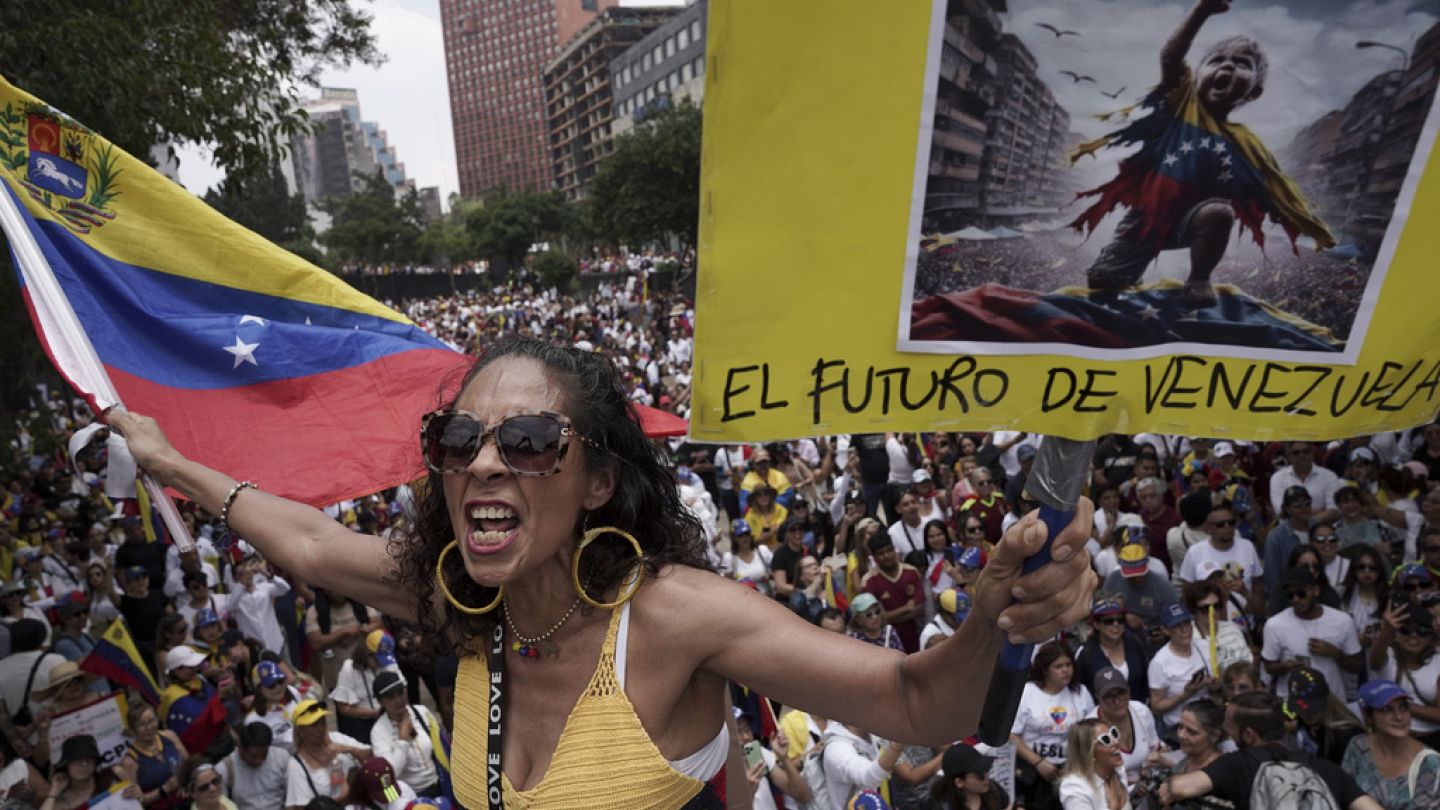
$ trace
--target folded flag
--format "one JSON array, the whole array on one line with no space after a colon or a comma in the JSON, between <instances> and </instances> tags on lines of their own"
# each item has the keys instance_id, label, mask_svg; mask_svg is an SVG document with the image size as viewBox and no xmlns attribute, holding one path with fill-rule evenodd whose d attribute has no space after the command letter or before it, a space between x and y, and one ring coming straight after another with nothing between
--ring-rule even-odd
<instances>
[{"instance_id":1,"label":"folded flag","mask_svg":"<svg viewBox=\"0 0 1440 810\"><path fill-rule=\"evenodd\" d=\"M99 410L112 405L110 390L129 408L156 417L175 446L191 458L290 498L321 505L361 496L413 479L423 472L416 437L421 414L437 406L437 389L468 361L396 312L222 216L201 200L52 107L0 80L0 217L19 271L21 288L41 341L59 371Z\"/></svg>"},{"instance_id":2,"label":"folded flag","mask_svg":"<svg viewBox=\"0 0 1440 810\"><path fill-rule=\"evenodd\" d=\"M79 664L80 669L137 690L146 701L158 707L160 700L160 691L147 665L140 654L122 618L117 618L104 632L92 650Z\"/></svg>"}]
</instances>

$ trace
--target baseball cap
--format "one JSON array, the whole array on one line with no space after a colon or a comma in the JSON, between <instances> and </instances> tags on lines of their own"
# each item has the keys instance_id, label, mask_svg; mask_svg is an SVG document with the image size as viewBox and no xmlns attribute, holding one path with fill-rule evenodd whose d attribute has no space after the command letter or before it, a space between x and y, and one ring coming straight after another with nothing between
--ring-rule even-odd
<instances>
[{"instance_id":1,"label":"baseball cap","mask_svg":"<svg viewBox=\"0 0 1440 810\"><path fill-rule=\"evenodd\" d=\"M739 535L743 534L748 535L753 534L747 521L742 518L737 518L731 524L731 535Z\"/></svg>"},{"instance_id":2,"label":"baseball cap","mask_svg":"<svg viewBox=\"0 0 1440 810\"><path fill-rule=\"evenodd\" d=\"M891 810L891 806L880 793L872 789L864 789L851 798L845 805L846 810Z\"/></svg>"},{"instance_id":3,"label":"baseball cap","mask_svg":"<svg viewBox=\"0 0 1440 810\"><path fill-rule=\"evenodd\" d=\"M4 597L13 595L26 593L27 589L21 580L17 577L0 585L0 597Z\"/></svg>"},{"instance_id":4,"label":"baseball cap","mask_svg":"<svg viewBox=\"0 0 1440 810\"><path fill-rule=\"evenodd\" d=\"M1098 699L1120 688L1128 692L1130 688L1127 680L1116 668L1107 666L1095 674L1092 685L1092 692Z\"/></svg>"},{"instance_id":5,"label":"baseball cap","mask_svg":"<svg viewBox=\"0 0 1440 810\"><path fill-rule=\"evenodd\" d=\"M182 667L198 667L207 660L207 655L187 645L182 644L170 649L166 654L166 671L170 672Z\"/></svg>"},{"instance_id":6,"label":"baseball cap","mask_svg":"<svg viewBox=\"0 0 1440 810\"><path fill-rule=\"evenodd\" d=\"M959 566L968 570L977 570L983 567L986 562L986 556L984 552L981 548L972 546L964 549L961 553L958 560Z\"/></svg>"},{"instance_id":7,"label":"baseball cap","mask_svg":"<svg viewBox=\"0 0 1440 810\"><path fill-rule=\"evenodd\" d=\"M1199 562L1196 567L1197 581L1204 581L1217 574L1223 574L1225 571L1224 567L1217 561L1208 559Z\"/></svg>"},{"instance_id":8,"label":"baseball cap","mask_svg":"<svg viewBox=\"0 0 1440 810\"><path fill-rule=\"evenodd\" d=\"M1304 486L1295 485L1286 489L1283 496L1282 504L1282 508L1288 507L1299 501L1313 501L1312 497L1309 492Z\"/></svg>"},{"instance_id":9,"label":"baseball cap","mask_svg":"<svg viewBox=\"0 0 1440 810\"><path fill-rule=\"evenodd\" d=\"M1351 450L1349 460L1352 462L1358 460L1365 460L1373 463L1377 461L1378 457L1374 450L1367 446L1360 446Z\"/></svg>"},{"instance_id":10,"label":"baseball cap","mask_svg":"<svg viewBox=\"0 0 1440 810\"><path fill-rule=\"evenodd\" d=\"M312 699L298 701L291 713L291 721L297 727L305 727L324 720L329 713L322 702Z\"/></svg>"},{"instance_id":11,"label":"baseball cap","mask_svg":"<svg viewBox=\"0 0 1440 810\"><path fill-rule=\"evenodd\" d=\"M397 781L393 767L388 760L382 757L372 756L363 763L356 776L356 788L372 805L386 805L399 800L400 795L396 785Z\"/></svg>"},{"instance_id":12,"label":"baseball cap","mask_svg":"<svg viewBox=\"0 0 1440 810\"><path fill-rule=\"evenodd\" d=\"M1288 677L1289 697L1287 703L1292 712L1309 711L1317 711L1323 709L1331 692L1328 684L1323 675L1312 668L1305 667L1291 672Z\"/></svg>"},{"instance_id":13,"label":"baseball cap","mask_svg":"<svg viewBox=\"0 0 1440 810\"><path fill-rule=\"evenodd\" d=\"M1409 695L1393 681L1377 679L1366 682L1357 692L1357 699L1362 707L1374 710L1382 709L1399 699L1409 699Z\"/></svg>"},{"instance_id":14,"label":"baseball cap","mask_svg":"<svg viewBox=\"0 0 1440 810\"><path fill-rule=\"evenodd\" d=\"M850 607L852 616L861 614L871 609L879 606L879 601L873 594L867 593L858 594L851 602Z\"/></svg>"},{"instance_id":15,"label":"baseball cap","mask_svg":"<svg viewBox=\"0 0 1440 810\"><path fill-rule=\"evenodd\" d=\"M749 459L752 464L757 464L763 462L769 462L771 458L769 451L762 447L754 451Z\"/></svg>"},{"instance_id":16,"label":"baseball cap","mask_svg":"<svg viewBox=\"0 0 1440 810\"><path fill-rule=\"evenodd\" d=\"M210 607L205 607L196 612L195 616L194 625L196 629L214 624L220 624L220 619L216 610Z\"/></svg>"},{"instance_id":17,"label":"baseball cap","mask_svg":"<svg viewBox=\"0 0 1440 810\"><path fill-rule=\"evenodd\" d=\"M957 743L948 748L942 758L942 771L946 779L952 779L962 777L968 774L988 774L996 758L980 754L973 746L963 743Z\"/></svg>"},{"instance_id":18,"label":"baseball cap","mask_svg":"<svg viewBox=\"0 0 1440 810\"><path fill-rule=\"evenodd\" d=\"M1134 543L1123 546L1117 554L1121 571L1124 576L1139 576L1147 574L1149 570L1149 557L1148 552L1143 544Z\"/></svg>"},{"instance_id":19,"label":"baseball cap","mask_svg":"<svg viewBox=\"0 0 1440 810\"><path fill-rule=\"evenodd\" d=\"M1316 576L1309 569L1299 566L1288 569L1282 580L1282 586L1290 585L1301 587L1309 587L1317 584Z\"/></svg>"},{"instance_id":20,"label":"baseball cap","mask_svg":"<svg viewBox=\"0 0 1440 810\"><path fill-rule=\"evenodd\" d=\"M68 618L84 612L89 609L89 604L83 592L74 591L64 595L59 601L57 607L58 615L62 618Z\"/></svg>"},{"instance_id":21,"label":"baseball cap","mask_svg":"<svg viewBox=\"0 0 1440 810\"><path fill-rule=\"evenodd\" d=\"M133 581L142 577L148 577L148 573L144 566L138 565L134 565L128 567L123 570L122 577L123 581Z\"/></svg>"},{"instance_id":22,"label":"baseball cap","mask_svg":"<svg viewBox=\"0 0 1440 810\"><path fill-rule=\"evenodd\" d=\"M1162 612L1162 622L1165 628L1173 628L1193 621L1193 617L1189 611L1182 605L1178 603L1169 603Z\"/></svg>"},{"instance_id":23,"label":"baseball cap","mask_svg":"<svg viewBox=\"0 0 1440 810\"><path fill-rule=\"evenodd\" d=\"M393 670L382 670L376 675L372 685L372 692L377 699L397 691L403 691L406 686L405 679L397 672Z\"/></svg>"},{"instance_id":24,"label":"baseball cap","mask_svg":"<svg viewBox=\"0 0 1440 810\"><path fill-rule=\"evenodd\" d=\"M1123 596L1113 593L1102 593L1096 595L1092 602L1092 606L1090 614L1092 618L1110 614L1127 612L1126 602Z\"/></svg>"},{"instance_id":25,"label":"baseball cap","mask_svg":"<svg viewBox=\"0 0 1440 810\"><path fill-rule=\"evenodd\" d=\"M269 687L285 681L286 677L280 666L272 661L262 661L253 669L253 680L262 687Z\"/></svg>"},{"instance_id":26,"label":"baseball cap","mask_svg":"<svg viewBox=\"0 0 1440 810\"><path fill-rule=\"evenodd\" d=\"M951 616L958 622L963 622L970 612L972 605L972 599L964 590L955 587L943 591L937 598L937 602L940 609Z\"/></svg>"},{"instance_id":27,"label":"baseball cap","mask_svg":"<svg viewBox=\"0 0 1440 810\"><path fill-rule=\"evenodd\" d=\"M925 468L917 468L912 474L911 480L912 484L918 484L933 480L930 474Z\"/></svg>"},{"instance_id":28,"label":"baseball cap","mask_svg":"<svg viewBox=\"0 0 1440 810\"><path fill-rule=\"evenodd\" d=\"M376 656L377 662L383 667L393 666L397 663L394 655L395 645L394 638L387 630L377 629L367 635L366 642L367 649Z\"/></svg>"},{"instance_id":29,"label":"baseball cap","mask_svg":"<svg viewBox=\"0 0 1440 810\"><path fill-rule=\"evenodd\" d=\"M1433 578L1429 572L1423 564L1413 562L1411 563L1406 563L1397 570L1394 580L1395 584L1402 585L1409 580L1418 579L1426 583L1433 583Z\"/></svg>"},{"instance_id":30,"label":"baseball cap","mask_svg":"<svg viewBox=\"0 0 1440 810\"><path fill-rule=\"evenodd\" d=\"M1217 458L1231 456L1235 456L1236 452L1234 446L1229 442L1218 442L1212 450L1213 455Z\"/></svg>"}]
</instances>

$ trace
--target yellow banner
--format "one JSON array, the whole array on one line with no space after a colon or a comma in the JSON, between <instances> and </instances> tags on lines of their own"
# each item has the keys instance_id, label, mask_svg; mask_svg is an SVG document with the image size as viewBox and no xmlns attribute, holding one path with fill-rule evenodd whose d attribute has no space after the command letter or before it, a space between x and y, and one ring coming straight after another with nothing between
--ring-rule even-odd
<instances>
[{"instance_id":1,"label":"yellow banner","mask_svg":"<svg viewBox=\"0 0 1440 810\"><path fill-rule=\"evenodd\" d=\"M1321 439L1408 427L1435 418L1440 402L1440 290L1433 278L1440 243L1440 169L1432 152L1438 122L1433 103L1440 24L1402 2L1382 2L1362 17L1299 0L1182 6L1114 0L947 0L906 2L717 0L711 5L704 141L693 438L714 441L762 440L841 432L1018 429L1073 438L1145 431L1253 439Z\"/></svg>"}]
</instances>

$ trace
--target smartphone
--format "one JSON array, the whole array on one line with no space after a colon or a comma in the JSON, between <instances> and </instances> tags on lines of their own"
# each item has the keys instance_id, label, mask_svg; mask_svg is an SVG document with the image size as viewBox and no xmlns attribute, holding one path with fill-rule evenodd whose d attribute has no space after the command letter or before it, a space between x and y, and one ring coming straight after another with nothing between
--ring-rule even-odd
<instances>
[{"instance_id":1,"label":"smartphone","mask_svg":"<svg viewBox=\"0 0 1440 810\"><path fill-rule=\"evenodd\" d=\"M763 754L761 746L759 742L753 740L744 744L743 748L747 772L752 769L758 763L763 761Z\"/></svg>"}]
</instances>

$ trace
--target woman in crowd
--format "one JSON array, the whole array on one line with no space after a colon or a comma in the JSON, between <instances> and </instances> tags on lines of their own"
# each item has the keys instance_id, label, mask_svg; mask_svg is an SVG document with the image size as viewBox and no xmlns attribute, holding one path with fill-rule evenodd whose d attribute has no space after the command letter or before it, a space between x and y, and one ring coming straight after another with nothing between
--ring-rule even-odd
<instances>
[{"instance_id":1,"label":"woman in crowd","mask_svg":"<svg viewBox=\"0 0 1440 810\"><path fill-rule=\"evenodd\" d=\"M115 780L115 776L108 770L99 770L100 753L95 738L87 733L68 738L64 742L49 784L49 792L38 810L76 810L89 806L90 799L99 794L108 791ZM128 800L141 801L141 790L132 784L121 794Z\"/></svg>"},{"instance_id":2,"label":"woman in crowd","mask_svg":"<svg viewBox=\"0 0 1440 810\"><path fill-rule=\"evenodd\" d=\"M350 657L342 665L337 676L335 687L329 696L335 702L337 731L361 741L369 741L371 729L382 711L374 696L373 685L381 667L376 652L371 649L368 636L365 643L357 644ZM384 633L383 629L372 633Z\"/></svg>"},{"instance_id":3,"label":"woman in crowd","mask_svg":"<svg viewBox=\"0 0 1440 810\"><path fill-rule=\"evenodd\" d=\"M198 757L190 757L183 765L180 772L180 779L191 802L191 810L237 810L236 804L224 794L222 776L215 766Z\"/></svg>"},{"instance_id":4,"label":"woman in crowd","mask_svg":"<svg viewBox=\"0 0 1440 810\"><path fill-rule=\"evenodd\" d=\"M1094 718L1078 722L1069 730L1067 749L1070 753L1059 786L1059 796L1063 810L1127 810L1130 806L1122 755L1119 744L1119 729Z\"/></svg>"},{"instance_id":5,"label":"woman in crowd","mask_svg":"<svg viewBox=\"0 0 1440 810\"><path fill-rule=\"evenodd\" d=\"M293 708L298 701L298 696L293 688L289 686L286 675L277 663L270 661L261 661L252 672L254 696L250 711L245 718L245 723L261 722L271 728L273 744L289 752L294 751L293 728L290 715Z\"/></svg>"},{"instance_id":6,"label":"woman in crowd","mask_svg":"<svg viewBox=\"0 0 1440 810\"><path fill-rule=\"evenodd\" d=\"M1253 648L1241 623L1231 620L1229 613L1229 604L1221 587L1211 579L1187 584L1181 589L1181 602L1194 618L1194 643L1199 646L1213 672L1218 671L1222 673L1235 662L1254 662ZM1213 608L1214 641L1215 657L1212 661L1210 655L1211 612Z\"/></svg>"},{"instance_id":7,"label":"woman in crowd","mask_svg":"<svg viewBox=\"0 0 1440 810\"><path fill-rule=\"evenodd\" d=\"M1148 677L1148 658L1138 638L1128 629L1126 604L1123 596L1112 593L1099 593L1094 598L1090 614L1090 622L1093 632L1077 653L1076 664L1078 682L1089 689L1097 673L1106 668L1115 668L1125 677L1132 693L1148 696L1150 688ZM1099 696L1092 693L1092 698L1098 702Z\"/></svg>"},{"instance_id":8,"label":"woman in crowd","mask_svg":"<svg viewBox=\"0 0 1440 810\"><path fill-rule=\"evenodd\" d=\"M788 517L788 509L777 501L777 494L775 488L767 484L761 484L755 488L748 501L748 506L744 519L749 525L757 544L773 550L780 539L780 528Z\"/></svg>"},{"instance_id":9,"label":"woman in crowd","mask_svg":"<svg viewBox=\"0 0 1440 810\"><path fill-rule=\"evenodd\" d=\"M161 620L156 635L156 642L155 659L153 671L162 674L162 687L168 676L165 664L168 653L172 648L188 644L190 636L190 630L188 622L181 615L174 613L166 613Z\"/></svg>"},{"instance_id":10,"label":"woman in crowd","mask_svg":"<svg viewBox=\"0 0 1440 810\"><path fill-rule=\"evenodd\" d=\"M732 522L731 539L731 550L721 557L725 575L767 596L773 594L771 562L774 553L767 547L757 544L750 523L744 519L737 519Z\"/></svg>"},{"instance_id":11,"label":"woman in crowd","mask_svg":"<svg viewBox=\"0 0 1440 810\"><path fill-rule=\"evenodd\" d=\"M959 572L953 560L959 550L953 543L949 528L943 520L929 520L923 527L924 548L915 550L905 556L904 562L915 567L921 574L925 589L927 617L934 615L934 601L936 595L954 586L958 579Z\"/></svg>"},{"instance_id":12,"label":"woman in crowd","mask_svg":"<svg viewBox=\"0 0 1440 810\"><path fill-rule=\"evenodd\" d=\"M1016 748L1016 780L1017 798L1028 810L1039 810L1056 806L1054 786L1066 761L1066 733L1094 708L1094 702L1076 680L1076 670L1072 655L1063 642L1053 641L1040 646L1035 655L1010 737Z\"/></svg>"},{"instance_id":13,"label":"woman in crowd","mask_svg":"<svg viewBox=\"0 0 1440 810\"><path fill-rule=\"evenodd\" d=\"M1375 677L1396 683L1409 694L1411 732L1424 743L1432 747L1440 746L1440 655L1436 654L1435 629L1433 619L1425 609L1407 600L1397 604L1387 604L1382 616L1383 620L1367 655L1369 670Z\"/></svg>"},{"instance_id":14,"label":"woman in crowd","mask_svg":"<svg viewBox=\"0 0 1440 810\"><path fill-rule=\"evenodd\" d=\"M371 618L368 607L361 602L334 594L323 587L311 586L316 598L305 616L306 638L313 652L318 652L318 664L312 657L311 672L316 675L326 690L334 690L340 669L361 645L368 633L380 627L380 618ZM258 557L251 566L240 566L253 572L258 563Z\"/></svg>"},{"instance_id":15,"label":"woman in crowd","mask_svg":"<svg viewBox=\"0 0 1440 810\"><path fill-rule=\"evenodd\" d=\"M885 622L882 608L878 599L872 594L861 592L850 602L849 611L851 616L847 633L849 637L863 641L874 646L903 651L903 644L892 626Z\"/></svg>"},{"instance_id":16,"label":"woman in crowd","mask_svg":"<svg viewBox=\"0 0 1440 810\"><path fill-rule=\"evenodd\" d=\"M149 705L141 703L129 711L127 718L132 738L118 767L126 780L137 785L143 792L143 803L148 810L164 810L185 806L180 794L181 783L177 777L177 771L188 755L185 746L173 732L160 729L157 715Z\"/></svg>"},{"instance_id":17,"label":"woman in crowd","mask_svg":"<svg viewBox=\"0 0 1440 810\"><path fill-rule=\"evenodd\" d=\"M118 607L120 596L116 589L109 562L95 559L86 566L85 573L90 602L90 631L98 636L120 615Z\"/></svg>"},{"instance_id":18,"label":"woman in crowd","mask_svg":"<svg viewBox=\"0 0 1440 810\"><path fill-rule=\"evenodd\" d=\"M995 757L981 755L974 747L965 743L955 743L942 754L941 774L932 789L930 807L934 810L1004 810L1010 806L1010 799L1001 787L990 779L989 773Z\"/></svg>"},{"instance_id":19,"label":"woman in crowd","mask_svg":"<svg viewBox=\"0 0 1440 810\"><path fill-rule=\"evenodd\" d=\"M1410 733L1412 704L1409 694L1392 681L1377 678L1362 685L1357 695L1369 733L1353 737L1345 752L1341 767L1353 776L1361 788L1387 810L1440 810L1440 753L1424 745Z\"/></svg>"},{"instance_id":20,"label":"woman in crowd","mask_svg":"<svg viewBox=\"0 0 1440 810\"><path fill-rule=\"evenodd\" d=\"M1259 690L1262 686L1258 667L1252 662L1241 661L1231 664L1224 669L1221 677L1224 701L1228 703L1243 693Z\"/></svg>"},{"instance_id":21,"label":"woman in crowd","mask_svg":"<svg viewBox=\"0 0 1440 810\"><path fill-rule=\"evenodd\" d=\"M1219 704L1205 697L1187 704L1183 710L1177 729L1179 749L1183 756L1171 769L1172 776L1197 771L1209 765L1223 753L1221 747L1226 735L1224 729L1225 709ZM1192 805L1198 807L1206 805L1201 803Z\"/></svg>"},{"instance_id":22,"label":"woman in crowd","mask_svg":"<svg viewBox=\"0 0 1440 810\"><path fill-rule=\"evenodd\" d=\"M632 797L641 806L681 807L727 773L726 681L739 681L777 701L894 739L937 745L977 722L1002 637L1041 641L1081 616L1096 582L1081 548L1090 531L1091 506L1083 499L1074 521L1056 536L1052 563L1022 579L1023 558L1046 542L1038 517L1019 521L995 551L975 587L972 615L948 641L911 657L847 641L797 618L786 607L707 571L703 531L680 505L674 481L635 420L613 366L602 355L517 337L495 343L467 374L446 408L422 420L422 457L432 474L417 506L418 537L400 544L350 531L317 510L260 491L185 458L168 443L153 420L124 412L110 416L144 470L214 513L292 575L449 637L463 650L456 686L453 748L456 799L477 808L492 794L515 806L560 792ZM605 740L606 763L583 766L560 740L562 735ZM616 645L623 623L627 644Z\"/></svg>"},{"instance_id":23,"label":"woman in crowd","mask_svg":"<svg viewBox=\"0 0 1440 810\"><path fill-rule=\"evenodd\" d=\"M1355 620L1362 648L1368 651L1383 622L1383 607L1389 603L1389 591L1385 576L1384 560L1376 549L1368 547L1358 547L1351 555L1351 563L1341 587L1340 595L1343 609Z\"/></svg>"},{"instance_id":24,"label":"woman in crowd","mask_svg":"<svg viewBox=\"0 0 1440 810\"><path fill-rule=\"evenodd\" d=\"M79 669L79 665L72 660L54 665L50 671L48 688L36 693L36 697L47 703L48 712L52 717L83 706L95 700L97 696L90 691L90 684L97 680L94 676Z\"/></svg>"},{"instance_id":25,"label":"woman in crowd","mask_svg":"<svg viewBox=\"0 0 1440 810\"><path fill-rule=\"evenodd\" d=\"M966 549L973 548L987 552L989 544L985 540L985 525L983 520L969 510L957 513L957 521L960 528L960 535L959 540L961 547Z\"/></svg>"},{"instance_id":26,"label":"woman in crowd","mask_svg":"<svg viewBox=\"0 0 1440 810\"><path fill-rule=\"evenodd\" d=\"M1168 641L1149 662L1147 676L1150 686L1150 709L1162 717L1161 735L1168 738L1179 720L1182 708L1192 700L1208 697L1208 689L1219 685L1212 675L1205 648L1196 646L1193 642L1195 632L1194 619L1190 612L1181 604L1170 604L1162 613L1162 621Z\"/></svg>"},{"instance_id":27,"label":"woman in crowd","mask_svg":"<svg viewBox=\"0 0 1440 810\"><path fill-rule=\"evenodd\" d=\"M1112 667L1099 672L1095 677L1092 692L1098 696L1097 707L1090 715L1119 730L1119 747L1127 776L1132 782L1146 764L1152 764L1151 755L1162 747L1153 714L1145 704L1131 699L1129 687L1123 676Z\"/></svg>"},{"instance_id":28,"label":"woman in crowd","mask_svg":"<svg viewBox=\"0 0 1440 810\"><path fill-rule=\"evenodd\" d=\"M1266 587L1265 592L1267 604L1273 616L1275 606L1282 602L1280 583L1283 572L1289 569L1291 554L1299 547L1308 542L1312 524L1313 506L1309 491L1302 486L1294 485L1284 491L1276 524L1264 538L1264 567Z\"/></svg>"},{"instance_id":29,"label":"woman in crowd","mask_svg":"<svg viewBox=\"0 0 1440 810\"><path fill-rule=\"evenodd\" d=\"M288 764L285 807L302 807L317 797L328 797L343 805L349 803L348 779L350 772L372 753L363 743L338 732L328 732L326 717L330 714L321 702L305 700L298 703L292 712L296 749Z\"/></svg>"},{"instance_id":30,"label":"woman in crowd","mask_svg":"<svg viewBox=\"0 0 1440 810\"><path fill-rule=\"evenodd\" d=\"M879 521L873 518L864 517L855 526L855 545L847 554L846 577L846 596L852 599L861 593L864 577L869 572L872 562L869 550L869 541L884 529Z\"/></svg>"},{"instance_id":31,"label":"woman in crowd","mask_svg":"<svg viewBox=\"0 0 1440 810\"><path fill-rule=\"evenodd\" d=\"M1335 525L1338 549L1344 549L1361 545L1379 548L1388 544L1390 534L1366 507L1359 490L1354 485L1345 485L1335 492L1334 500L1340 516ZM1331 581L1341 581L1337 577Z\"/></svg>"},{"instance_id":32,"label":"woman in crowd","mask_svg":"<svg viewBox=\"0 0 1440 810\"><path fill-rule=\"evenodd\" d=\"M1325 581L1333 586L1344 582L1351 564L1347 556L1339 553L1341 541L1336 532L1336 527L1321 523L1312 529L1309 545L1314 549L1319 558ZM1374 548L1369 545L1363 545L1358 548Z\"/></svg>"},{"instance_id":33,"label":"woman in crowd","mask_svg":"<svg viewBox=\"0 0 1440 810\"><path fill-rule=\"evenodd\" d=\"M375 723L369 739L375 755L388 761L393 767L398 778L411 786L419 796L433 797L444 795L434 760L435 742L441 738L442 729L438 721L425 706L410 704L405 681L396 671L387 670L379 673L374 680L374 694L382 709L382 713Z\"/></svg>"},{"instance_id":34,"label":"woman in crowd","mask_svg":"<svg viewBox=\"0 0 1440 810\"><path fill-rule=\"evenodd\" d=\"M1282 572L1293 568L1300 567L1307 569L1316 577L1320 592L1319 601L1323 606L1340 609L1340 597L1327 577L1321 557L1314 546L1307 544L1297 547L1292 551ZM1268 605L1269 615L1273 616L1290 606L1284 599L1282 591L1278 590ZM1317 531L1322 527L1316 526Z\"/></svg>"},{"instance_id":35,"label":"woman in crowd","mask_svg":"<svg viewBox=\"0 0 1440 810\"><path fill-rule=\"evenodd\" d=\"M821 503L820 494L816 486L816 475L804 461L794 454L788 444L780 443L775 446L776 469L786 476L797 496L806 498L809 503Z\"/></svg>"}]
</instances>

